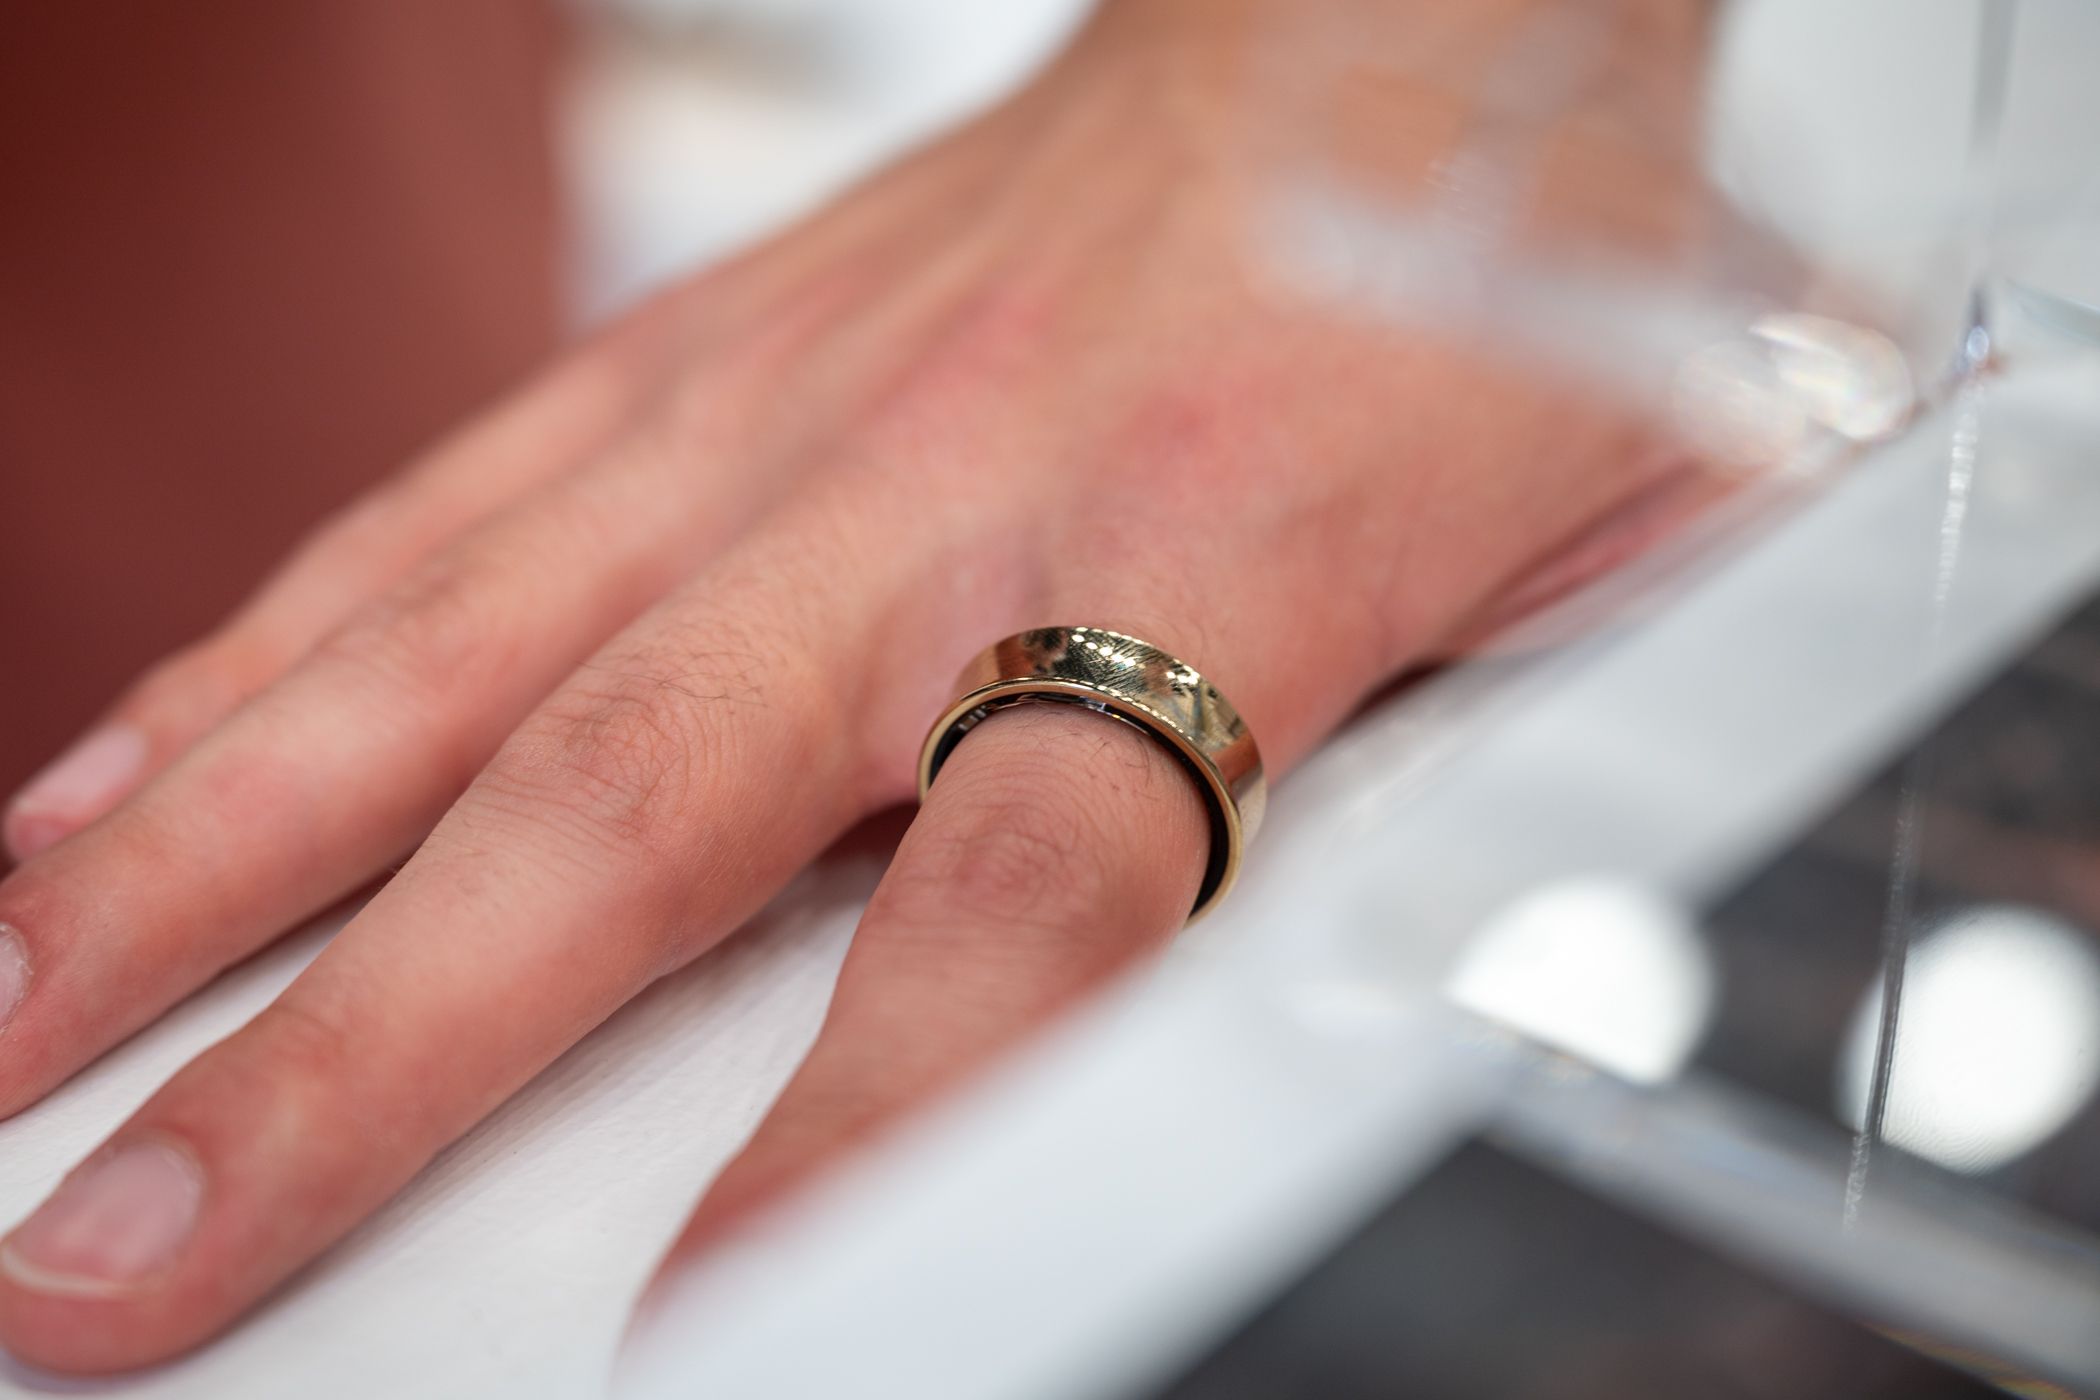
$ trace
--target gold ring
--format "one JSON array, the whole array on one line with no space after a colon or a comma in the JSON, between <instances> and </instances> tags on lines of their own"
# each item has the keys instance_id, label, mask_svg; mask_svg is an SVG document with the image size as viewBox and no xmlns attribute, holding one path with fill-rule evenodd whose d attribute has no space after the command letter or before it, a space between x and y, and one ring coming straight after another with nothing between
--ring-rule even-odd
<instances>
[{"instance_id":1,"label":"gold ring","mask_svg":"<svg viewBox=\"0 0 2100 1400\"><path fill-rule=\"evenodd\" d=\"M1260 824L1266 792L1261 759L1253 737L1232 705L1191 666L1140 639L1090 626L1028 630L1002 640L971 661L958 680L958 696L929 730L920 755L918 789L922 801L944 763L963 738L993 712L1019 703L1077 703L1139 728L1170 751L1197 782L1210 814L1211 840L1205 875L1189 919L1205 914L1230 889L1237 875L1242 849Z\"/></svg>"}]
</instances>

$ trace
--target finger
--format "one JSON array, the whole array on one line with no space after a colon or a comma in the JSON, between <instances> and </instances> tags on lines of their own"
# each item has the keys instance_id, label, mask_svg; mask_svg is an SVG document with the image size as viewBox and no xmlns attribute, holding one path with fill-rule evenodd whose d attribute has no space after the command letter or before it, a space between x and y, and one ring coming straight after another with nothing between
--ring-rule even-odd
<instances>
[{"instance_id":1,"label":"finger","mask_svg":"<svg viewBox=\"0 0 2100 1400\"><path fill-rule=\"evenodd\" d=\"M830 334L794 405L775 405L794 427L780 441L803 440L877 390L934 327L942 300L984 258L990 235L981 231L966 240L933 237L911 199L927 179L958 177L950 159L938 171L910 161L842 202L840 213L801 237L776 241L659 297L426 456L424 462L327 523L222 629L155 666L84 736L25 785L0 818L0 841L19 862L48 849L111 810L357 611L470 527L516 498L599 454L705 365L734 352L733 390L751 389L753 363L778 363L767 347L791 343L801 351L843 318L849 334ZM966 191L998 176L987 147L964 152ZM844 309L878 294L887 305L880 315L844 319ZM776 396L758 391L753 402L772 406Z\"/></svg>"},{"instance_id":2,"label":"finger","mask_svg":"<svg viewBox=\"0 0 2100 1400\"><path fill-rule=\"evenodd\" d=\"M944 767L861 922L820 1038L756 1135L710 1190L670 1256L674 1265L811 1173L1022 1038L1182 927L1198 891L1210 841L1206 810L1194 784L1158 743L1125 724L1074 706L1040 705L1004 710L977 726Z\"/></svg>"},{"instance_id":3,"label":"finger","mask_svg":"<svg viewBox=\"0 0 2100 1400\"><path fill-rule=\"evenodd\" d=\"M581 660L741 528L790 478L742 455L736 405L796 338L783 329L784 343L752 347L745 379L713 380L709 394L725 406L723 419L631 433L608 459L559 480L440 551L106 818L0 881L0 923L27 964L27 991L13 1008L0 1070L0 1114L22 1107L236 959L358 886L416 842L520 720Z\"/></svg>"},{"instance_id":4,"label":"finger","mask_svg":"<svg viewBox=\"0 0 2100 1400\"><path fill-rule=\"evenodd\" d=\"M668 1272L760 1207L991 1058L1181 927L1206 865L1209 828L1200 793L1158 745L1126 724L1051 705L1005 711L982 723L947 761L859 928L824 1027L809 1057L750 1143L705 1196L665 1264ZM1130 509L1120 521L1089 514L1048 552L1065 560L1051 603L1032 617L1083 619L1160 642L1214 678L1258 734L1267 774L1277 778L1432 633L1409 618L1436 615L1441 596L1482 592L1466 579L1409 578L1404 589L1380 578L1338 592L1333 557L1318 548L1277 549L1264 517L1240 522L1244 537L1215 533L1188 549L1156 546L1182 537L1179 496L1169 491L1160 517ZM940 625L991 638L1014 631L944 617ZM1319 522L1299 522L1307 540L1351 536ZM937 712L941 696L921 695L917 723ZM1260 570L1235 568L1232 561L1257 558Z\"/></svg>"},{"instance_id":5,"label":"finger","mask_svg":"<svg viewBox=\"0 0 2100 1400\"><path fill-rule=\"evenodd\" d=\"M858 932L828 1019L808 1060L749 1144L704 1199L670 1258L674 1266L768 1200L991 1056L1180 924L1203 864L1191 817L1126 812L1121 825L1099 804L1100 774L1067 788L1082 769L1082 744L1041 774L1014 762L989 719L950 758ZM1231 445L1203 436L1199 485L1175 491L1172 469L1187 458L1186 417L1171 414L1131 435L1155 494L1125 492L1117 512L1081 512L1045 552L1060 561L1055 606L1033 617L1084 620L1165 643L1217 680L1259 736L1267 774L1276 779L1387 677L1427 654L1454 619L1480 610L1529 564L1536 538L1569 537L1669 466L1614 418L1556 413L1551 428L1575 461L1591 460L1577 445L1593 438L1610 471L1570 474L1521 501L1479 472L1435 470L1406 490L1339 495L1292 519L1288 532L1263 513L1205 519L1206 532L1192 538L1187 504L1230 477ZM1533 453L1538 397L1484 395L1450 394L1463 413L1491 401L1496 411L1475 435L1428 433L1429 441L1501 439ZM1194 790L1156 751L1140 747L1117 772L1174 773L1184 802ZM1090 718L1053 711L1000 714L998 723L1069 728ZM1390 543L1425 535L1467 540L1465 549L1412 551ZM1044 868L1009 882L1014 847L1036 854ZM1101 719L1111 750L1147 740ZM1303 435L1313 442L1360 425L1322 423ZM1161 841L1182 847L1180 860L1165 857ZM954 776L983 768L981 785Z\"/></svg>"},{"instance_id":6,"label":"finger","mask_svg":"<svg viewBox=\"0 0 2100 1400\"><path fill-rule=\"evenodd\" d=\"M180 1073L0 1249L0 1341L39 1365L106 1370L165 1356L207 1337L396 1190L436 1152L641 987L732 929L867 807L860 725L904 562L856 557L836 525L814 533L791 522L752 536L601 652L525 724L404 869L270 1010Z\"/></svg>"},{"instance_id":7,"label":"finger","mask_svg":"<svg viewBox=\"0 0 2100 1400\"><path fill-rule=\"evenodd\" d=\"M946 327L942 294L984 251L969 241L945 256L919 258L912 277L883 283L885 340L831 332L843 307L876 290L868 280L817 278L772 301L764 329L740 337L737 355L663 395L649 421L628 433L607 460L563 476L438 552L104 822L0 885L0 949L27 952L30 994L13 1012L10 1055L0 1062L0 1115L23 1106L265 939L358 886L418 839L525 712L598 643L711 554L801 479L806 438L886 392L897 362ZM789 400L772 389L791 364L806 388ZM902 256L912 244L895 229L887 251Z\"/></svg>"},{"instance_id":8,"label":"finger","mask_svg":"<svg viewBox=\"0 0 2100 1400\"><path fill-rule=\"evenodd\" d=\"M502 505L604 447L660 384L650 370L677 319L668 307L627 322L428 453L419 464L324 524L237 613L211 636L152 667L80 740L24 785L8 806L0 831L14 859L26 861L104 814L244 701L282 673L320 638L446 541Z\"/></svg>"}]
</instances>

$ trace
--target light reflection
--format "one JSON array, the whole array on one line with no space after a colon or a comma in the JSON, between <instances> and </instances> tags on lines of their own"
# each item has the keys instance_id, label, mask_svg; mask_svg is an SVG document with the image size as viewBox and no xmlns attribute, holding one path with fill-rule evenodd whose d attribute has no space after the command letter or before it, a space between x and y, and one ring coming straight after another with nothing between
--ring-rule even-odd
<instances>
[{"instance_id":1,"label":"light reflection","mask_svg":"<svg viewBox=\"0 0 2100 1400\"><path fill-rule=\"evenodd\" d=\"M1785 463L1800 451L1816 427L1851 443L1881 440L1902 426L1916 404L1909 367L1892 340L1867 327L1804 312L1777 312L1755 317L1742 335L1723 338L1684 357L1673 385L1674 420L1681 433L1718 465L1751 468Z\"/></svg>"},{"instance_id":2,"label":"light reflection","mask_svg":"<svg viewBox=\"0 0 2100 1400\"><path fill-rule=\"evenodd\" d=\"M1658 1082L1679 1072L1704 1030L1714 998L1715 972L1702 939L1684 909L1648 887L1617 877L1593 876L1554 883L1529 893L1493 917L1476 933L1445 986L1456 1004L1635 1082Z\"/></svg>"},{"instance_id":3,"label":"light reflection","mask_svg":"<svg viewBox=\"0 0 2100 1400\"><path fill-rule=\"evenodd\" d=\"M1908 955L1883 1136L1893 1145L1957 1171L1981 1175L2019 1158L2062 1129L2100 1086L2100 959L2087 933L2042 911L2014 905L1988 905L1969 910L1920 938ZM1880 1013L1880 985L1876 982L1855 1012L1839 1063L1838 1110L1856 1129L1863 1117Z\"/></svg>"},{"instance_id":4,"label":"light reflection","mask_svg":"<svg viewBox=\"0 0 2100 1400\"><path fill-rule=\"evenodd\" d=\"M1840 320L1799 311L1762 315L1751 324L1750 335L1768 348L1777 376L1812 421L1848 440L1865 443L1883 438L1901 426L1912 411L1915 395L1907 362L1892 341L1875 330Z\"/></svg>"}]
</instances>

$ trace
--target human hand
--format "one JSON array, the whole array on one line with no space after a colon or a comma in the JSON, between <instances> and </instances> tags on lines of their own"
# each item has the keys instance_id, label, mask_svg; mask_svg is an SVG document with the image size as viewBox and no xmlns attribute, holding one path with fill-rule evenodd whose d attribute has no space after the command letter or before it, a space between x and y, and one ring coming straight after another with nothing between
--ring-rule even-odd
<instances>
[{"instance_id":1,"label":"human hand","mask_svg":"<svg viewBox=\"0 0 2100 1400\"><path fill-rule=\"evenodd\" d=\"M1237 704L1280 774L1382 682L1439 647L1570 539L1675 466L1631 416L1513 368L1294 301L1250 270L1240 240L1261 175L1233 138L1232 91L1260 3L1217 8L1126 0L1023 95L756 252L660 297L327 527L221 631L149 673L58 775L20 798L7 831L24 864L0 886L0 1113L18 1110L279 932L415 853L276 1004L174 1077L0 1249L0 1339L26 1360L61 1369L121 1369L171 1355L215 1333L395 1192L440 1150L651 981L707 951L857 820L910 797L919 739L967 657L1019 629L1072 622L1130 631L1193 661ZM1171 935L1188 913L1206 857L1205 809L1181 769L1142 735L1079 709L1028 707L995 715L955 751L864 917L818 1044L752 1142L707 1194L679 1249L692 1249Z\"/></svg>"}]
</instances>

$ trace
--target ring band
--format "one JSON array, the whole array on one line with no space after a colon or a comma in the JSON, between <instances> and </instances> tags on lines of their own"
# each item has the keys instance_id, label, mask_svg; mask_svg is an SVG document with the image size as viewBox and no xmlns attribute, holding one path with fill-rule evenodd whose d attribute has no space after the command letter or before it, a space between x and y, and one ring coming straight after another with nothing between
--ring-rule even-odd
<instances>
[{"instance_id":1,"label":"ring band","mask_svg":"<svg viewBox=\"0 0 2100 1400\"><path fill-rule=\"evenodd\" d=\"M1210 682L1181 660L1137 638L1093 627L1054 627L1026 631L1004 639L976 657L958 678L958 696L930 729L921 750L918 786L922 801L944 763L964 737L993 712L1019 703L1077 703L1139 728L1170 751L1197 782L1209 812L1211 841L1206 870L1189 920L1202 916L1222 898L1236 879L1243 847L1261 822L1266 790L1258 747L1238 713Z\"/></svg>"}]
</instances>

